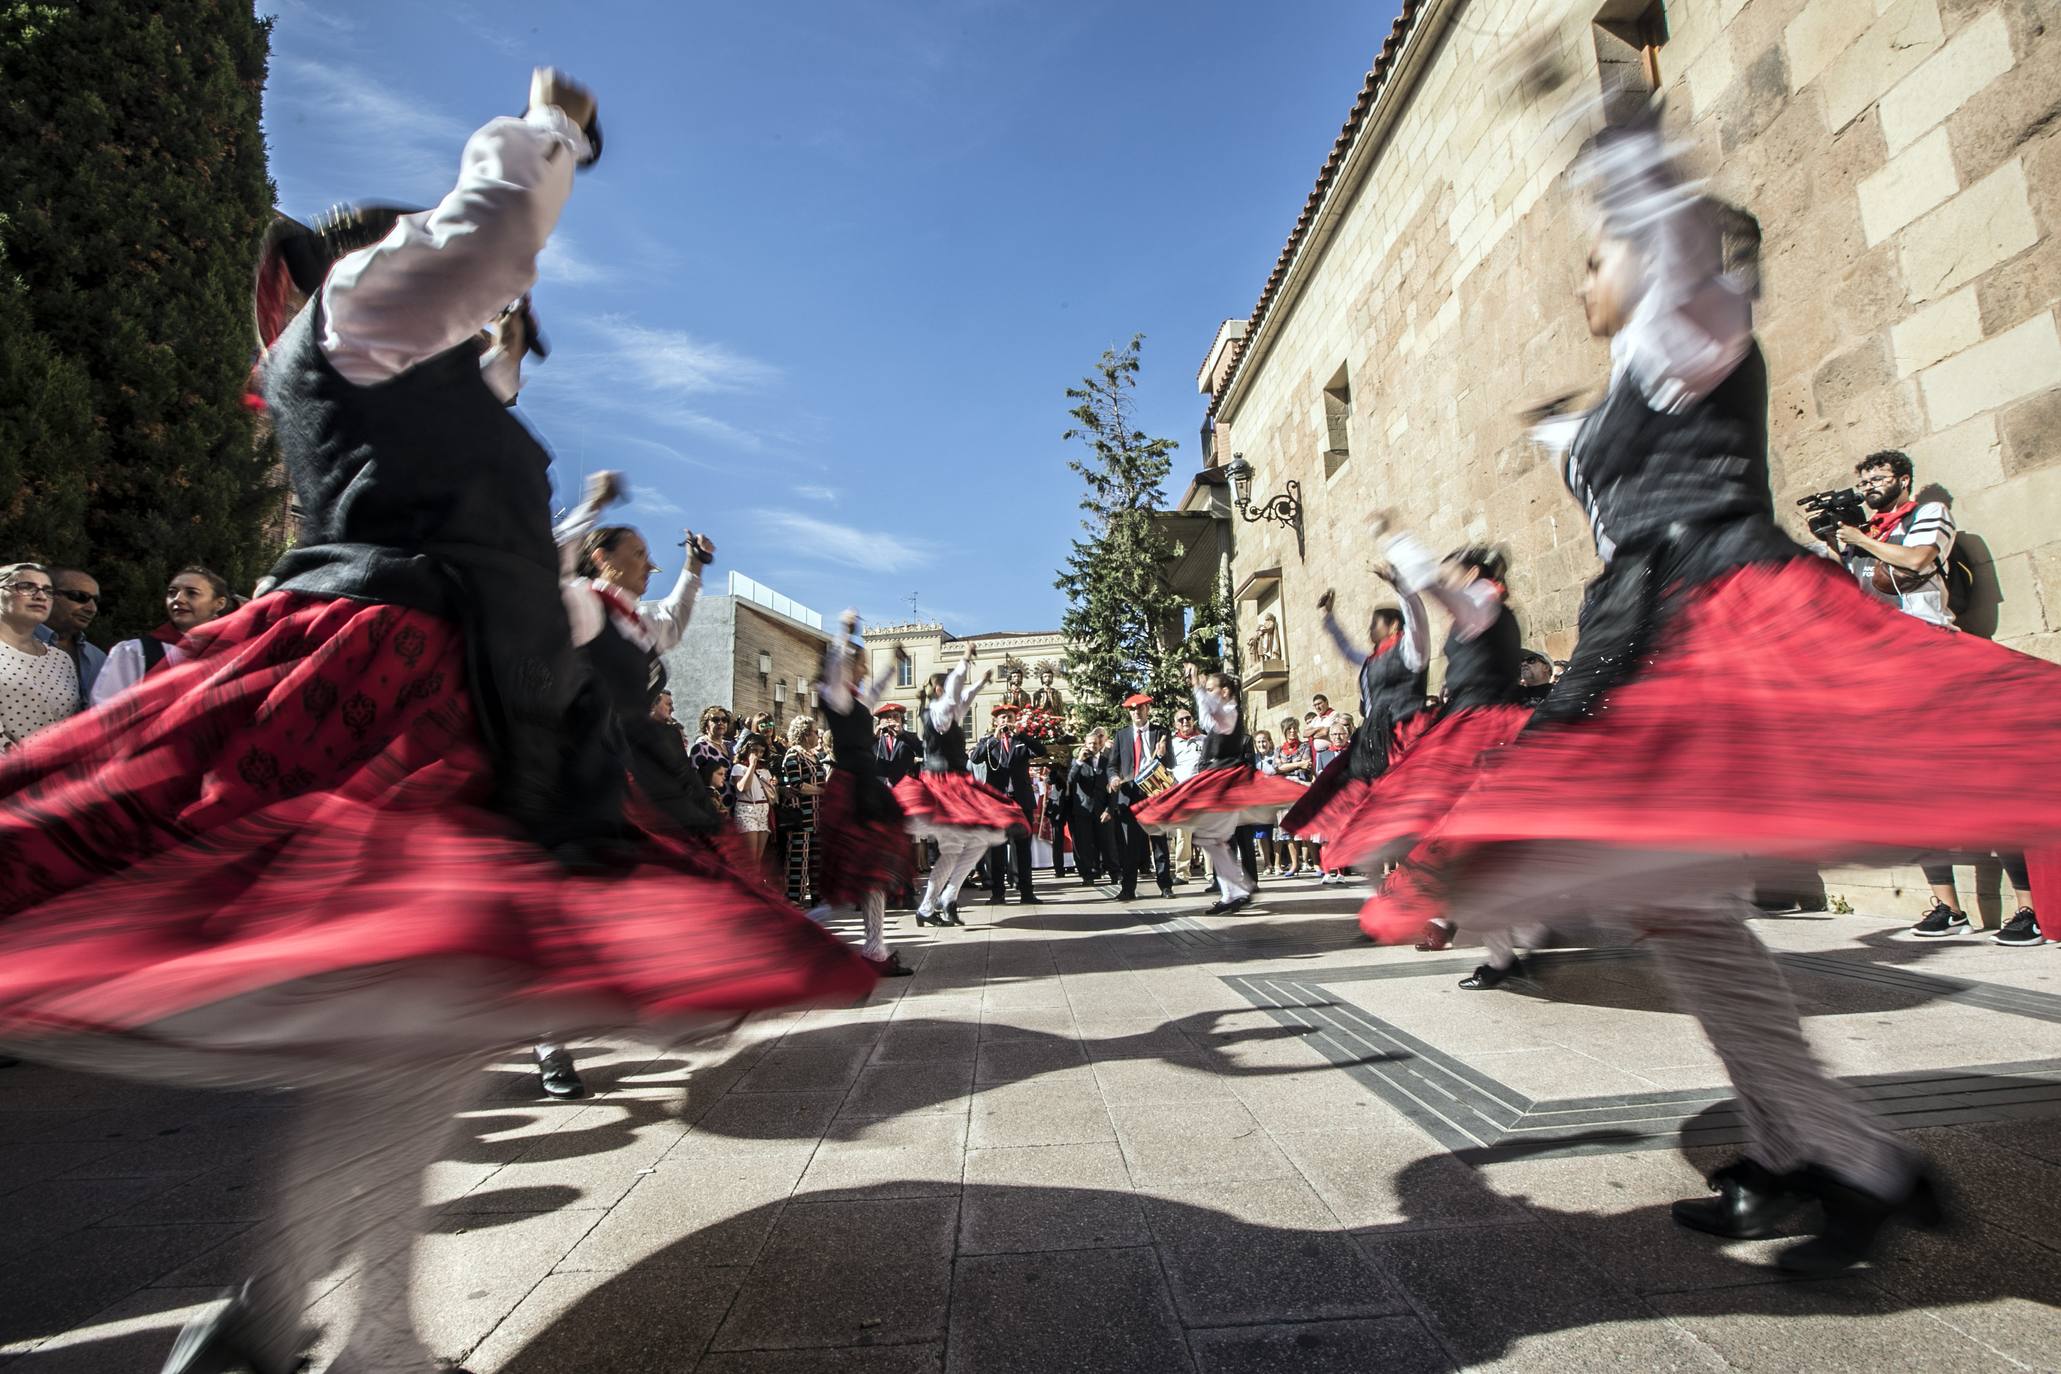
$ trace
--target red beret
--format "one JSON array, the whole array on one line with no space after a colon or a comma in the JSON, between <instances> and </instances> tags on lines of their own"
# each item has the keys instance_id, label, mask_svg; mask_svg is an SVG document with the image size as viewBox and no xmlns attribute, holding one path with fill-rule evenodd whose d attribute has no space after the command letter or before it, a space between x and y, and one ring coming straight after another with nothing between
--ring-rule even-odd
<instances>
[{"instance_id":1,"label":"red beret","mask_svg":"<svg viewBox=\"0 0 2061 1374\"><path fill-rule=\"evenodd\" d=\"M881 705L873 711L876 716L893 714L898 715L906 713L907 707L900 703L890 702Z\"/></svg>"},{"instance_id":2,"label":"red beret","mask_svg":"<svg viewBox=\"0 0 2061 1374\"><path fill-rule=\"evenodd\" d=\"M1149 706L1154 704L1154 697L1143 693L1136 693L1126 698L1122 703L1124 707L1129 708L1141 706Z\"/></svg>"}]
</instances>

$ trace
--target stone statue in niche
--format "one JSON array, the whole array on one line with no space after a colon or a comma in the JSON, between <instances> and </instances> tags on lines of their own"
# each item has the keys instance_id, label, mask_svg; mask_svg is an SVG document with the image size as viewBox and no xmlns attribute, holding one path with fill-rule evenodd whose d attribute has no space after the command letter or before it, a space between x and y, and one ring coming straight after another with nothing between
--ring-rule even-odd
<instances>
[{"instance_id":1,"label":"stone statue in niche","mask_svg":"<svg viewBox=\"0 0 2061 1374\"><path fill-rule=\"evenodd\" d=\"M1261 617L1256 632L1246 641L1251 661L1256 664L1279 660L1284 656L1278 622L1275 615L1269 611Z\"/></svg>"}]
</instances>

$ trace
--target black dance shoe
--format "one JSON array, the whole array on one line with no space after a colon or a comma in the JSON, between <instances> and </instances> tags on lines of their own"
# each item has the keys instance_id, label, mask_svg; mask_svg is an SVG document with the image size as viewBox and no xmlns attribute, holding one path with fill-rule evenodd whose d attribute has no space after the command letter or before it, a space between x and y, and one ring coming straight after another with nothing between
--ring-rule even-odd
<instances>
[{"instance_id":1,"label":"black dance shoe","mask_svg":"<svg viewBox=\"0 0 2061 1374\"><path fill-rule=\"evenodd\" d=\"M874 959L861 955L875 971L877 975L883 978L892 978L912 976L914 971L902 963L897 952L891 951L884 959Z\"/></svg>"},{"instance_id":2,"label":"black dance shoe","mask_svg":"<svg viewBox=\"0 0 2061 1374\"><path fill-rule=\"evenodd\" d=\"M1801 1186L1820 1201L1824 1210L1824 1228L1819 1234L1784 1251L1777 1259L1779 1269L1800 1276L1821 1276L1841 1272L1869 1259L1876 1249L1884 1229L1893 1222L1928 1230L1943 1224L1945 1213L1936 1186L1927 1174L1919 1172L1899 1199L1883 1199L1839 1180L1819 1166L1811 1164L1802 1173Z\"/></svg>"},{"instance_id":3,"label":"black dance shoe","mask_svg":"<svg viewBox=\"0 0 2061 1374\"><path fill-rule=\"evenodd\" d=\"M1486 964L1477 967L1472 974L1460 981L1458 987L1467 990L1490 990L1499 986L1511 977L1523 976L1524 970L1521 960L1514 959L1509 967L1500 969L1492 965Z\"/></svg>"},{"instance_id":4,"label":"black dance shoe","mask_svg":"<svg viewBox=\"0 0 2061 1374\"><path fill-rule=\"evenodd\" d=\"M587 1090L568 1051L558 1049L541 1059L539 1065L542 1089L546 1095L558 1099L577 1099L587 1095Z\"/></svg>"},{"instance_id":5,"label":"black dance shoe","mask_svg":"<svg viewBox=\"0 0 2061 1374\"><path fill-rule=\"evenodd\" d=\"M1033 894L1019 897L1017 905L1034 905L1043 904L1043 899Z\"/></svg>"},{"instance_id":6,"label":"black dance shoe","mask_svg":"<svg viewBox=\"0 0 2061 1374\"><path fill-rule=\"evenodd\" d=\"M1250 904L1253 899L1249 895L1231 899L1221 899L1207 909L1205 915L1224 915L1237 911Z\"/></svg>"},{"instance_id":7,"label":"black dance shoe","mask_svg":"<svg viewBox=\"0 0 2061 1374\"><path fill-rule=\"evenodd\" d=\"M938 913L928 913L919 909L915 912L914 919L916 925L921 926L950 927L953 923L946 915Z\"/></svg>"},{"instance_id":8,"label":"black dance shoe","mask_svg":"<svg viewBox=\"0 0 2061 1374\"><path fill-rule=\"evenodd\" d=\"M1798 1175L1779 1176L1753 1160L1741 1158L1709 1175L1708 1186L1715 1196L1678 1201L1670 1208L1674 1220L1684 1227L1729 1239L1759 1239L1778 1234L1779 1220L1799 1204Z\"/></svg>"},{"instance_id":9,"label":"black dance shoe","mask_svg":"<svg viewBox=\"0 0 2061 1374\"><path fill-rule=\"evenodd\" d=\"M1170 899L1174 896L1172 885L1162 885L1159 889L1160 896L1164 899Z\"/></svg>"},{"instance_id":10,"label":"black dance shoe","mask_svg":"<svg viewBox=\"0 0 2061 1374\"><path fill-rule=\"evenodd\" d=\"M266 1359L255 1349L248 1284L210 1311L192 1319L180 1332L160 1374L294 1374L309 1367L306 1357L294 1357L283 1363Z\"/></svg>"},{"instance_id":11,"label":"black dance shoe","mask_svg":"<svg viewBox=\"0 0 2061 1374\"><path fill-rule=\"evenodd\" d=\"M944 918L947 923L956 927L964 927L966 923L960 918L959 905L957 901L952 901L947 904Z\"/></svg>"}]
</instances>

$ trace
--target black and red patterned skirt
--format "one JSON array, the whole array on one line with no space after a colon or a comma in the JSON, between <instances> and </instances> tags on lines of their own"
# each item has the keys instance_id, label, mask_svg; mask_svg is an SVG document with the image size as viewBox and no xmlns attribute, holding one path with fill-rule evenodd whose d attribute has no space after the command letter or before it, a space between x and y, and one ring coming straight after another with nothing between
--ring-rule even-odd
<instances>
[{"instance_id":1,"label":"black and red patterned skirt","mask_svg":"<svg viewBox=\"0 0 2061 1374\"><path fill-rule=\"evenodd\" d=\"M1280 827L1300 839L1324 844L1353 818L1378 779L1358 779L1350 776L1350 750L1342 750L1323 768L1300 801L1281 818ZM1418 711L1398 722L1391 733L1387 757L1390 769L1401 761L1435 719L1430 711Z\"/></svg>"},{"instance_id":2,"label":"black and red patterned skirt","mask_svg":"<svg viewBox=\"0 0 2061 1374\"><path fill-rule=\"evenodd\" d=\"M1497 856L1507 844L1573 846L1643 855L1681 855L1684 867L1727 855L1810 862L1904 862L1924 854L2020 851L2044 857L2061 845L2061 667L1968 635L1939 630L1863 594L1838 564L1809 556L1742 567L1673 596L1648 659L1630 679L1609 689L1589 718L1538 728L1484 757L1473 784L1427 838L1425 867L1460 923L1541 918L1522 911L1530 900L1579 901L1587 894L1566 887L1566 873L1540 863L1540 891L1528 895ZM1475 875L1493 872L1501 911L1480 908ZM2054 909L2061 892L2036 905Z\"/></svg>"},{"instance_id":3,"label":"black and red patterned skirt","mask_svg":"<svg viewBox=\"0 0 2061 1374\"><path fill-rule=\"evenodd\" d=\"M1388 770L1361 793L1357 809L1329 833L1326 861L1334 867L1354 866L1394 857L1433 829L1472 783L1485 752L1514 741L1532 714L1527 707L1506 705L1465 708L1438 715Z\"/></svg>"},{"instance_id":4,"label":"black and red patterned skirt","mask_svg":"<svg viewBox=\"0 0 2061 1374\"><path fill-rule=\"evenodd\" d=\"M902 779L894 788L894 796L906 815L908 831L920 838L961 838L968 832L977 832L986 843L996 843L1013 831L1027 830L1026 816L1011 798L967 773L924 770Z\"/></svg>"},{"instance_id":5,"label":"black and red patterned skirt","mask_svg":"<svg viewBox=\"0 0 2061 1374\"><path fill-rule=\"evenodd\" d=\"M1273 825L1283 810L1297 804L1309 790L1293 780L1260 773L1250 766L1203 768L1191 778L1132 807L1133 818L1148 832L1163 834L1182 827L1195 827L1210 833L1228 833L1244 825Z\"/></svg>"},{"instance_id":6,"label":"black and red patterned skirt","mask_svg":"<svg viewBox=\"0 0 2061 1374\"><path fill-rule=\"evenodd\" d=\"M694 1023L805 999L864 995L875 975L843 945L770 894L738 879L710 846L645 844L635 864L612 876L570 875L487 806L491 769L473 719L459 629L436 616L396 606L275 593L190 636L190 660L152 675L112 703L40 734L0 765L0 1036L19 1046L97 1037L151 1039L154 1027L228 1005L280 1006L282 990L426 967L493 971L518 1021L541 1033L660 1021ZM293 1035L284 1017L271 1035Z\"/></svg>"},{"instance_id":7,"label":"black and red patterned skirt","mask_svg":"<svg viewBox=\"0 0 2061 1374\"><path fill-rule=\"evenodd\" d=\"M914 855L905 821L892 793L877 778L862 776L847 768L835 768L817 801L818 842L823 849L824 900L833 905L853 905L872 893L892 893L909 886L914 874Z\"/></svg>"}]
</instances>

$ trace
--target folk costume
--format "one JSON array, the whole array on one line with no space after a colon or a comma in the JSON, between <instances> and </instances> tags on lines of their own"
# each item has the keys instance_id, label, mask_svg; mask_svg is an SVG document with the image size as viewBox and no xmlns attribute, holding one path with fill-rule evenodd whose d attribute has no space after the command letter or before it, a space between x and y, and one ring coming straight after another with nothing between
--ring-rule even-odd
<instances>
[{"instance_id":1,"label":"folk costume","mask_svg":"<svg viewBox=\"0 0 2061 1374\"><path fill-rule=\"evenodd\" d=\"M968 664L962 662L948 675L938 695L923 704L920 722L923 756L920 770L895 785L894 794L905 814L911 836L934 841L939 851L915 917L920 925L959 924L957 904L960 887L991 846L1026 826L1024 814L1009 797L973 777L963 723L982 684L969 680Z\"/></svg>"},{"instance_id":2,"label":"folk costume","mask_svg":"<svg viewBox=\"0 0 2061 1374\"><path fill-rule=\"evenodd\" d=\"M1120 901L1135 900L1138 872L1149 859L1161 897L1170 899L1173 891L1168 839L1162 834L1145 831L1134 812L1150 795L1143 784L1166 770L1170 754L1170 731L1152 725L1149 720L1117 729L1106 755L1108 791ZM1148 709L1154 704L1151 696L1139 693L1124 699L1126 710Z\"/></svg>"},{"instance_id":3,"label":"folk costume","mask_svg":"<svg viewBox=\"0 0 2061 1374\"><path fill-rule=\"evenodd\" d=\"M1685 1008L1695 1012L1732 1078L1748 1130L1743 1160L1712 1177L1718 1198L1676 1204L1681 1224L1730 1236L1767 1234L1782 1197L1801 1190L1825 1205L1826 1230L1780 1257L1789 1270L1827 1273L1864 1258L1887 1220L1929 1220L1937 1209L1917 1161L1809 1052L1780 971L1747 922L1752 874L1739 857L1838 861L1937 850L2041 849L2061 841L2061 737L2052 726L2061 668L1969 636L1944 633L1862 593L1839 567L1802 549L1775 527L1767 470L1768 385L1745 286L1722 272L1718 234L1704 202L1672 178L1655 118L1604 133L1585 164L1599 180L1606 233L1633 246L1642 275L1625 326L1612 337L1612 379L1601 405L1546 436L1566 443L1562 475L1587 514L1604 569L1587 591L1571 665L1516 744L1488 755L1476 781L1430 838L1446 861L1444 895L1458 924L1473 931L1593 915L1643 937ZM1869 771L1820 768L1828 723L1892 711L1899 722L1898 768L1956 779L1952 805L1910 806Z\"/></svg>"},{"instance_id":4,"label":"folk costume","mask_svg":"<svg viewBox=\"0 0 2061 1374\"><path fill-rule=\"evenodd\" d=\"M1253 763L1252 737L1243 729L1238 705L1198 682L1194 689L1196 716L1203 726L1204 744L1198 770L1186 781L1133 807L1135 821L1147 831L1164 834L1178 827L1188 828L1196 844L1209 858L1219 888L1219 900L1210 911L1219 915L1250 903L1255 889L1231 842L1236 831L1245 826L1274 824L1283 809L1298 804L1306 789L1288 779L1260 773Z\"/></svg>"},{"instance_id":5,"label":"folk costume","mask_svg":"<svg viewBox=\"0 0 2061 1374\"><path fill-rule=\"evenodd\" d=\"M873 972L825 932L723 872L655 851L623 822L606 750L591 751L592 688L573 656L548 516L547 454L505 407L514 395L509 302L521 300L592 139L553 105L485 125L466 145L458 187L433 211L395 217L373 245L337 258L335 241L282 224L268 238L259 280L263 393L307 526L275 570L276 590L188 635L185 661L153 673L110 704L66 722L0 761L0 840L13 859L0 873L0 1039L35 1058L201 1086L290 1085L304 1089L304 1115L285 1159L285 1187L249 1286L183 1333L168 1371L237 1368L282 1374L304 1353L306 1283L356 1252L361 1308L334 1370L428 1369L407 1293L423 1174L480 1084L482 1060L546 1024L589 1030L661 1022L668 1037L725 1026L752 1009L870 989ZM310 299L281 331L293 287Z\"/></svg>"},{"instance_id":6,"label":"folk costume","mask_svg":"<svg viewBox=\"0 0 2061 1374\"><path fill-rule=\"evenodd\" d=\"M817 807L825 880L824 903L836 906L859 905L864 919L864 940L860 954L884 976L904 976L910 972L887 947L884 932L887 893L904 889L913 879L914 861L901 806L878 771L880 745L875 733L873 705L887 690L897 668L891 662L877 679L865 680L847 632L843 631L826 647L819 694L832 744L834 765Z\"/></svg>"},{"instance_id":7,"label":"folk costume","mask_svg":"<svg viewBox=\"0 0 2061 1374\"><path fill-rule=\"evenodd\" d=\"M1451 626L1443 648L1446 665L1443 701L1436 710L1423 713L1424 725L1406 752L1367 789L1354 813L1335 829L1326 843L1335 866L1354 866L1396 858L1433 827L1472 781L1479 754L1514 739L1531 713L1517 704L1522 647L1520 621L1507 605L1502 583L1483 574L1459 589L1445 585L1440 561L1412 536L1400 533L1388 540L1386 553L1406 595L1433 597L1450 614Z\"/></svg>"},{"instance_id":8,"label":"folk costume","mask_svg":"<svg viewBox=\"0 0 2061 1374\"><path fill-rule=\"evenodd\" d=\"M1383 638L1371 651L1359 650L1328 607L1323 620L1325 630L1346 661L1361 660L1359 687L1361 715L1349 749L1331 759L1280 823L1283 829L1303 840L1327 844L1333 833L1353 816L1368 790L1408 748L1430 719L1424 713L1428 676L1428 630L1420 594L1398 587L1403 628ZM1325 866L1332 870L1348 866L1326 854Z\"/></svg>"}]
</instances>

